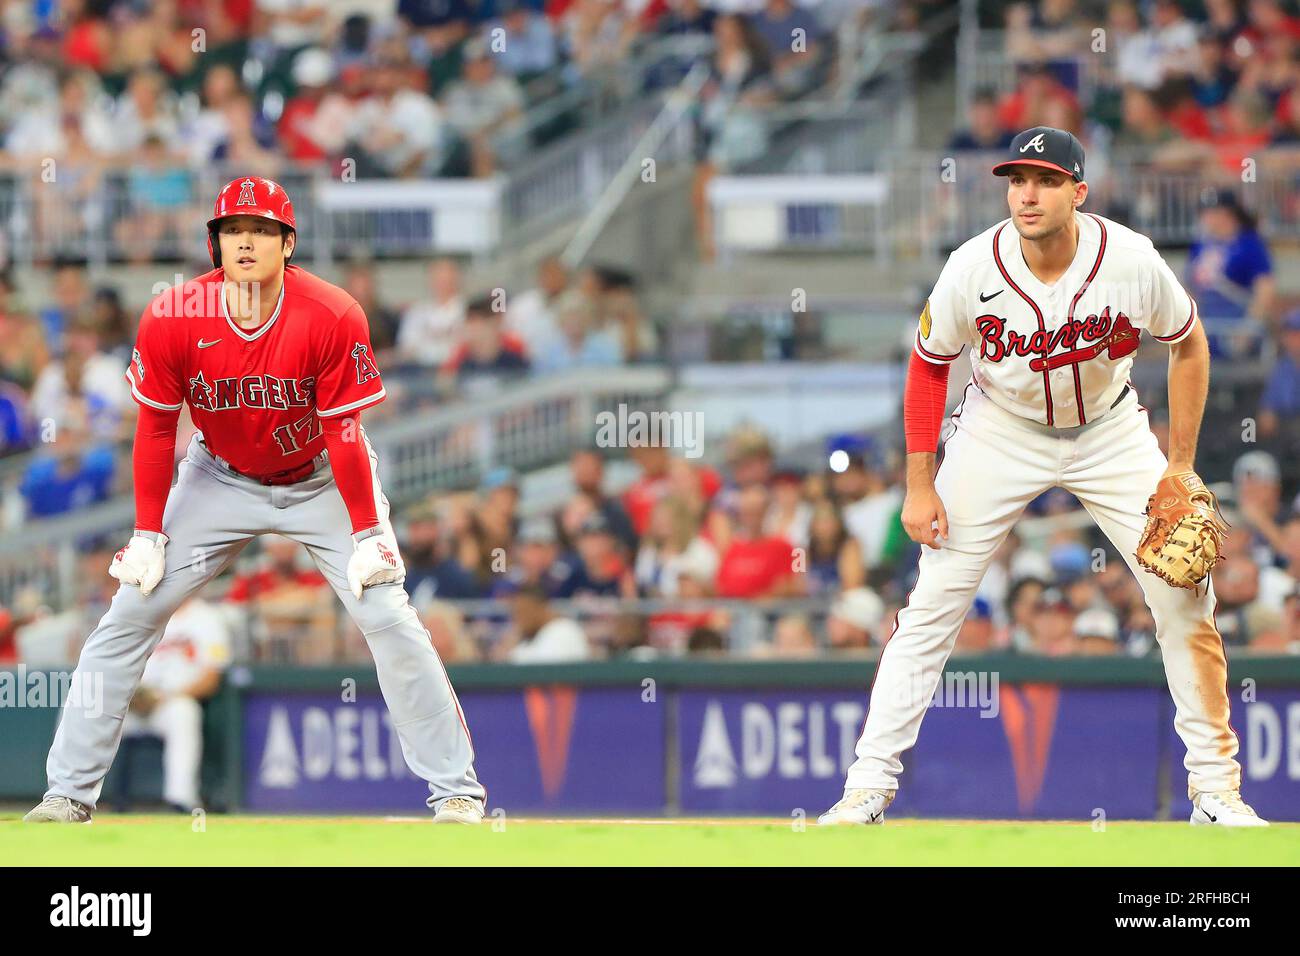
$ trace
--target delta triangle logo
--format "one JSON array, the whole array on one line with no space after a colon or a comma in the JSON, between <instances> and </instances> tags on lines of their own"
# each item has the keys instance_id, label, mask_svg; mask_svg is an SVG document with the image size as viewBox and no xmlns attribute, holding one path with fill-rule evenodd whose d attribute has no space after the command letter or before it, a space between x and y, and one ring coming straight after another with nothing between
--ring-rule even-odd
<instances>
[{"instance_id":1,"label":"delta triangle logo","mask_svg":"<svg viewBox=\"0 0 1300 956\"><path fill-rule=\"evenodd\" d=\"M273 708L269 719L263 754L259 769L259 783L266 788L290 789L298 784L300 771L300 762L294 741L287 710L282 706Z\"/></svg>"},{"instance_id":2,"label":"delta triangle logo","mask_svg":"<svg viewBox=\"0 0 1300 956\"><path fill-rule=\"evenodd\" d=\"M705 711L694 769L694 785L701 789L725 789L735 785L738 767L727 731L722 706L718 701L711 701Z\"/></svg>"}]
</instances>

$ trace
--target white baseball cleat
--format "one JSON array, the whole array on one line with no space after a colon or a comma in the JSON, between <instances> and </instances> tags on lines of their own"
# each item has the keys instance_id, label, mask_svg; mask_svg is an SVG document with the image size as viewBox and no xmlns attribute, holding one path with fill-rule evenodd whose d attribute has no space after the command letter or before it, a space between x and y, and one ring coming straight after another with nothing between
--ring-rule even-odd
<instances>
[{"instance_id":1,"label":"white baseball cleat","mask_svg":"<svg viewBox=\"0 0 1300 956\"><path fill-rule=\"evenodd\" d=\"M51 795L44 798L41 803L23 817L23 822L34 823L69 823L92 824L92 813L89 807L75 800L60 796Z\"/></svg>"},{"instance_id":2,"label":"white baseball cleat","mask_svg":"<svg viewBox=\"0 0 1300 956\"><path fill-rule=\"evenodd\" d=\"M432 822L436 823L479 824L484 818L484 811L481 803L470 798L462 797L453 797L444 801L436 812Z\"/></svg>"},{"instance_id":3,"label":"white baseball cleat","mask_svg":"<svg viewBox=\"0 0 1300 956\"><path fill-rule=\"evenodd\" d=\"M1242 800L1240 792L1235 790L1217 792L1195 793L1192 799L1194 808L1190 818L1191 825L1214 825L1228 827L1267 827L1268 822L1260 818L1252 808Z\"/></svg>"},{"instance_id":4,"label":"white baseball cleat","mask_svg":"<svg viewBox=\"0 0 1300 956\"><path fill-rule=\"evenodd\" d=\"M820 826L879 824L883 822L885 811L893 801L896 795L896 790L854 788L846 790L843 798L828 811L817 819Z\"/></svg>"}]
</instances>

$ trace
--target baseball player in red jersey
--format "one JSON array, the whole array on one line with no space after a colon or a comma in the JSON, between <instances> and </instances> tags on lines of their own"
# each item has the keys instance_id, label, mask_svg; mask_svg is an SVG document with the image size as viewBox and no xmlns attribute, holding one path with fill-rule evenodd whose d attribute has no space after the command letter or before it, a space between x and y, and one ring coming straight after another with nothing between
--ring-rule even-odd
<instances>
[{"instance_id":1,"label":"baseball player in red jersey","mask_svg":"<svg viewBox=\"0 0 1300 956\"><path fill-rule=\"evenodd\" d=\"M405 758L412 771L428 783L435 822L479 823L483 816L484 789L475 777L472 744L455 692L403 585L405 573L377 475L377 460L359 420L363 410L384 400L385 390L371 351L367 318L359 304L344 291L289 263L297 237L292 205L279 184L252 176L232 181L220 191L208 229L214 270L156 296L142 317L127 378L140 410L133 453L137 528L108 571L121 584L111 606L84 644L75 676L103 674L103 701L92 710L69 697L47 761L48 790L42 803L24 818L32 822L89 822L121 737L122 722L151 652L175 608L226 567L255 536L276 533L304 544L368 641ZM186 403L198 430L171 488L177 420Z\"/></svg>"}]
</instances>

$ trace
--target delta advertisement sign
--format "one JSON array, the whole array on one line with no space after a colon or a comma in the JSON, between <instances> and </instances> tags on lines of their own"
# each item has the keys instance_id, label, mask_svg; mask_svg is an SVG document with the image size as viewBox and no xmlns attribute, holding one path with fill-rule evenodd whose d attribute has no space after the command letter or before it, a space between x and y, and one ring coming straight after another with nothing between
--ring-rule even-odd
<instances>
[{"instance_id":1,"label":"delta advertisement sign","mask_svg":"<svg viewBox=\"0 0 1300 956\"><path fill-rule=\"evenodd\" d=\"M637 688L580 688L564 685L462 693L461 702L474 738L478 775L489 790L489 810L535 814L752 814L813 817L838 800L866 714L866 693L849 690L660 689L656 700L647 700ZM904 768L895 814L940 817L1096 820L1157 817L1163 804L1176 819L1187 807L1182 743L1172 732L1172 704L1165 689L1134 687L1081 687L975 680L963 687L940 687L925 717L917 745L902 757ZM428 789L408 771L389 717L378 693L342 703L336 694L255 692L246 697L244 732L244 806L252 811L420 813ZM1233 724L1240 738L1245 793L1263 816L1281 820L1300 820L1300 690L1262 690L1251 703L1234 702Z\"/></svg>"},{"instance_id":2,"label":"delta advertisement sign","mask_svg":"<svg viewBox=\"0 0 1300 956\"><path fill-rule=\"evenodd\" d=\"M643 703L638 692L547 686L496 692L469 692L458 695L476 746L476 772L488 790L488 806L512 812L593 812L609 810L656 813L664 806L665 776L663 708ZM255 693L246 698L244 717L244 806L254 811L423 812L428 787L407 769L392 721L379 694L358 694L355 702L341 701L338 694Z\"/></svg>"}]
</instances>

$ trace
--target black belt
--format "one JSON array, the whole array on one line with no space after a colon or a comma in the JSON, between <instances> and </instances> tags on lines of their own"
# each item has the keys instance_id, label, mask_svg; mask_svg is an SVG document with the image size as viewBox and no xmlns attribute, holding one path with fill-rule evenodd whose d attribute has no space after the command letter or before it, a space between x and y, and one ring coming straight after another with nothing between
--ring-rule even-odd
<instances>
[{"instance_id":1,"label":"black belt","mask_svg":"<svg viewBox=\"0 0 1300 956\"><path fill-rule=\"evenodd\" d=\"M1126 384L1110 407L1111 410L1116 407L1125 397L1131 389L1131 385Z\"/></svg>"}]
</instances>

